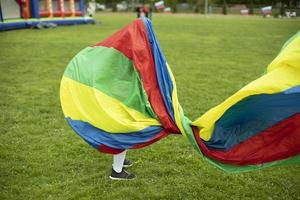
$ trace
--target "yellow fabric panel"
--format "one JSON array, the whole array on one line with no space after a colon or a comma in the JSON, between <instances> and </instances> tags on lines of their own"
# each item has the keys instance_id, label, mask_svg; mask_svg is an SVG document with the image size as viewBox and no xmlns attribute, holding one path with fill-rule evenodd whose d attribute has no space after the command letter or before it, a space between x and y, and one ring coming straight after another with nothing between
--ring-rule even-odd
<instances>
[{"instance_id":1,"label":"yellow fabric panel","mask_svg":"<svg viewBox=\"0 0 300 200\"><path fill-rule=\"evenodd\" d=\"M214 129L214 125L219 118L225 113L225 111L238 102L247 97L252 95L261 94L272 94L284 91L290 88L295 86L300 85L300 36L293 41L277 56L273 62L269 65L267 73L263 76L252 82L227 99L219 105L211 109L206 113L192 123L192 125L197 126L201 131L201 138L206 141L210 139Z\"/></svg>"},{"instance_id":2,"label":"yellow fabric panel","mask_svg":"<svg viewBox=\"0 0 300 200\"><path fill-rule=\"evenodd\" d=\"M69 117L74 120L81 120L89 123L96 127L111 133L124 133L138 131L146 128L149 126L159 126L160 124L157 120L152 118L148 118L141 113L124 105L123 103L109 96L94 88L85 85L64 76L61 83L61 90L60 94L61 102L63 111L66 117Z\"/></svg>"},{"instance_id":3,"label":"yellow fabric panel","mask_svg":"<svg viewBox=\"0 0 300 200\"><path fill-rule=\"evenodd\" d=\"M171 77L171 79L173 83L172 100L173 108L174 110L175 122L180 131L183 135L186 135L184 128L183 128L181 119L179 111L179 104L177 95L177 91L176 82L171 70L167 62L166 64L167 68L169 73Z\"/></svg>"}]
</instances>

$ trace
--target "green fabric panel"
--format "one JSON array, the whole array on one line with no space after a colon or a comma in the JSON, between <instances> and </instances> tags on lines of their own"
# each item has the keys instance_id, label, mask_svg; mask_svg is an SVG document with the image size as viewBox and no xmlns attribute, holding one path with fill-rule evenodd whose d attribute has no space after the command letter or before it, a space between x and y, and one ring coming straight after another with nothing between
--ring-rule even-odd
<instances>
[{"instance_id":1,"label":"green fabric panel","mask_svg":"<svg viewBox=\"0 0 300 200\"><path fill-rule=\"evenodd\" d=\"M259 170L270 167L281 166L289 164L299 164L300 162L300 155L297 155L297 156L289 158L282 160L275 161L263 164L257 165L240 166L228 165L227 164L217 163L217 162L205 157L205 159L217 167L227 172L235 173L246 172L250 171Z\"/></svg>"},{"instance_id":2,"label":"green fabric panel","mask_svg":"<svg viewBox=\"0 0 300 200\"><path fill-rule=\"evenodd\" d=\"M142 82L138 73L130 60L121 53L113 48L109 48L100 46L96 47L88 47L79 52L69 63L64 74L67 77L86 85L93 87L110 96L122 102L127 106L145 114L145 116L158 119L150 104L146 93L142 85Z\"/></svg>"}]
</instances>

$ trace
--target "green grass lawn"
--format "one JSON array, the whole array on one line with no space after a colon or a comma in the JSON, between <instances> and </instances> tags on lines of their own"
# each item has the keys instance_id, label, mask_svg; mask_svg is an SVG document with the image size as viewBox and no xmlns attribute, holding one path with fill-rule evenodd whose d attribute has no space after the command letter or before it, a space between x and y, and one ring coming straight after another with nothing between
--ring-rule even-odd
<instances>
[{"instance_id":1,"label":"green grass lawn","mask_svg":"<svg viewBox=\"0 0 300 200\"><path fill-rule=\"evenodd\" d=\"M60 107L59 94L60 80L67 64L76 53L87 46L105 38L134 19L134 15L117 15L107 14L97 16L97 25L72 26L46 30L19 30L0 33L0 106L1 110L0 161L0 199L134 199L300 199L300 165L286 166L239 174L232 174L223 172L201 159L184 137L172 135L144 149L129 151L127 156L136 163L130 170L139 176L136 180L128 182L115 182L108 179L111 168L112 156L98 153L76 135L67 124ZM207 17L192 15L167 15L163 16L154 16L154 26L159 41L176 78L179 99L189 119L195 119L212 107L218 104L249 82L259 77L278 52L285 41L300 29L300 20L268 19L253 17L215 16Z\"/></svg>"}]
</instances>

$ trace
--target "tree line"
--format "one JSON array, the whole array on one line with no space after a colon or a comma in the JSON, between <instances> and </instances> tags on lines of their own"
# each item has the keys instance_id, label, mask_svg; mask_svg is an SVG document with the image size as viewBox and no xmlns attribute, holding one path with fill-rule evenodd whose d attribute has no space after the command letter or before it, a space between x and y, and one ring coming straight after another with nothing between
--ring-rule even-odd
<instances>
[{"instance_id":1,"label":"tree line","mask_svg":"<svg viewBox=\"0 0 300 200\"><path fill-rule=\"evenodd\" d=\"M172 11L173 12L177 12L177 4L186 3L187 3L193 6L195 12L200 12L200 8L203 8L205 1L209 4L214 5L222 5L223 9L223 14L227 14L227 11L228 5L235 4L242 4L246 5L249 9L249 14L253 14L253 11L254 7L270 5L275 6L279 5L281 10L281 14L283 14L285 8L296 8L298 3L299 5L299 0L164 0L166 6L171 7ZM134 5L138 3L145 4L154 4L152 3L159 1L157 0L124 0L129 4ZM112 5L114 9L117 3L125 2L122 0L94 0L98 3L109 5ZM86 2L90 1L91 0L86 0Z\"/></svg>"}]
</instances>

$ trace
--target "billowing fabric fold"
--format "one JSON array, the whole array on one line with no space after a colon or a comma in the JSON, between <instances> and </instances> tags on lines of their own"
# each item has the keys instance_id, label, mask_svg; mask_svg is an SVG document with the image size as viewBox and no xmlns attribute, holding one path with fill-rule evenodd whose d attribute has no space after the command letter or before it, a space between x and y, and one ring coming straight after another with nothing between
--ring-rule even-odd
<instances>
[{"instance_id":1,"label":"billowing fabric fold","mask_svg":"<svg viewBox=\"0 0 300 200\"><path fill-rule=\"evenodd\" d=\"M103 41L82 50L73 58L67 67L62 79L60 92L62 109L69 125L89 144L100 151L106 153L116 154L128 149L142 148L153 143L170 134L181 134L185 136L200 155L214 165L226 171L238 172L291 163L300 163L300 32L291 38L283 47L280 53L269 65L265 74L241 89L223 102L192 122L185 115L178 101L175 79L156 38L150 20L143 18L134 21L130 24Z\"/></svg>"}]
</instances>

